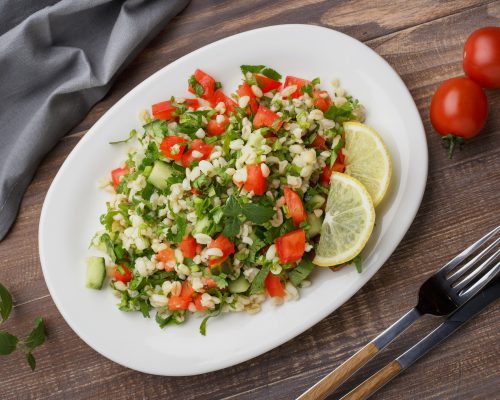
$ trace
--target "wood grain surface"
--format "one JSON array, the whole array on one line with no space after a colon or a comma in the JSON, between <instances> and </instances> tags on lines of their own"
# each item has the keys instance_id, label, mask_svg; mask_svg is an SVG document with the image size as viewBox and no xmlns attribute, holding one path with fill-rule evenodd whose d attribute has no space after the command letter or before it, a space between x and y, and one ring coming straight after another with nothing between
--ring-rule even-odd
<instances>
[{"instance_id":1,"label":"wood grain surface","mask_svg":"<svg viewBox=\"0 0 500 400\"><path fill-rule=\"evenodd\" d=\"M38 366L33 374L19 354L0 358L0 399L293 399L329 372L414 305L419 284L450 257L500 222L500 90L488 92L490 114L484 131L449 161L428 119L429 98L440 81L462 73L461 67L463 43L470 32L481 26L500 25L500 1L435 1L372 0L350 1L285 0L276 1L257 0L193 0L189 6L164 29L120 76L109 93L70 134L55 147L42 163L24 198L18 218L11 232L0 245L0 281L7 285L15 297L15 309L5 328L16 333L27 332L36 316L45 316L49 340L36 353ZM386 59L401 76L416 102L426 129L429 152L429 176L422 205L408 233L383 268L352 299L331 315L295 339L257 358L227 369L194 377L168 378L142 374L122 367L106 359L87 346L68 326L57 310L48 293L39 264L37 234L40 211L48 187L64 160L85 133L105 111L142 80L176 59L211 42L245 30L282 23L304 23L326 26L346 33L364 42ZM498 399L500 383L500 308L498 303L491 306L458 333L379 391L373 399ZM426 316L329 398L339 398L415 342L438 322Z\"/></svg>"}]
</instances>

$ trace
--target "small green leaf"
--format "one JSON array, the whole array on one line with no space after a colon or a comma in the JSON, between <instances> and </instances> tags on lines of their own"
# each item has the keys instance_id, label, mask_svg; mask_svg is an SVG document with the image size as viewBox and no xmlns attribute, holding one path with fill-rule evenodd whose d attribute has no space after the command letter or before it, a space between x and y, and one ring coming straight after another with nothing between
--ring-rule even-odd
<instances>
[{"instance_id":1,"label":"small green leaf","mask_svg":"<svg viewBox=\"0 0 500 400\"><path fill-rule=\"evenodd\" d=\"M12 297L8 290L0 283L0 315L2 319L2 321L6 321L8 318L12 310Z\"/></svg>"},{"instance_id":2,"label":"small green leaf","mask_svg":"<svg viewBox=\"0 0 500 400\"><path fill-rule=\"evenodd\" d=\"M225 224L224 228L222 232L223 235L229 238L235 237L239 232L241 223L238 218L234 217L230 217L232 218L226 218L225 220Z\"/></svg>"},{"instance_id":3,"label":"small green leaf","mask_svg":"<svg viewBox=\"0 0 500 400\"><path fill-rule=\"evenodd\" d=\"M220 307L215 311L211 313L211 314L204 318L200 325L200 334L203 334L201 335L206 336L206 326L207 322L210 318L218 316L221 312L222 308L222 306L218 306Z\"/></svg>"},{"instance_id":4,"label":"small green leaf","mask_svg":"<svg viewBox=\"0 0 500 400\"><path fill-rule=\"evenodd\" d=\"M246 75L247 72L254 73L258 73L262 71L265 67L264 65L241 65L240 68L243 74Z\"/></svg>"},{"instance_id":5,"label":"small green leaf","mask_svg":"<svg viewBox=\"0 0 500 400\"><path fill-rule=\"evenodd\" d=\"M131 140L135 135L136 137L137 131L134 129L132 129L130 133L128 138L126 139L117 141L109 142L109 144L113 144L126 143Z\"/></svg>"},{"instance_id":6,"label":"small green leaf","mask_svg":"<svg viewBox=\"0 0 500 400\"><path fill-rule=\"evenodd\" d=\"M271 219L275 212L272 208L263 206L258 204L250 203L242 205L242 211L246 218L256 224L263 224Z\"/></svg>"},{"instance_id":7,"label":"small green leaf","mask_svg":"<svg viewBox=\"0 0 500 400\"><path fill-rule=\"evenodd\" d=\"M215 89L218 90L216 89L221 89L222 87L222 86L221 82L217 81L215 84Z\"/></svg>"},{"instance_id":8,"label":"small green leaf","mask_svg":"<svg viewBox=\"0 0 500 400\"><path fill-rule=\"evenodd\" d=\"M356 269L358 273L362 273L362 257L359 255L352 260L352 261L355 265Z\"/></svg>"},{"instance_id":9,"label":"small green leaf","mask_svg":"<svg viewBox=\"0 0 500 400\"><path fill-rule=\"evenodd\" d=\"M164 318L159 314L157 312L156 315L155 319L161 329L169 325L176 324L178 324L176 319L174 318L174 314L172 314Z\"/></svg>"},{"instance_id":10,"label":"small green leaf","mask_svg":"<svg viewBox=\"0 0 500 400\"><path fill-rule=\"evenodd\" d=\"M43 318L39 317L35 321L35 326L29 335L25 342L25 344L30 351L39 346L43 344L45 340L45 328Z\"/></svg>"},{"instance_id":11,"label":"small green leaf","mask_svg":"<svg viewBox=\"0 0 500 400\"><path fill-rule=\"evenodd\" d=\"M227 200L223 210L223 214L226 216L233 217L238 217L241 213L241 207L240 205L234 196L230 196Z\"/></svg>"},{"instance_id":12,"label":"small green leaf","mask_svg":"<svg viewBox=\"0 0 500 400\"><path fill-rule=\"evenodd\" d=\"M262 291L264 287L264 283L270 270L270 265L268 264L264 266L263 266L252 282L251 288L250 290L250 294L254 294L258 293Z\"/></svg>"},{"instance_id":13,"label":"small green leaf","mask_svg":"<svg viewBox=\"0 0 500 400\"><path fill-rule=\"evenodd\" d=\"M282 76L276 71L270 68L266 68L261 71L262 75L263 75L271 79L278 81L280 80Z\"/></svg>"},{"instance_id":14,"label":"small green leaf","mask_svg":"<svg viewBox=\"0 0 500 400\"><path fill-rule=\"evenodd\" d=\"M0 331L0 355L7 355L13 352L16 348L19 341L18 338L5 331Z\"/></svg>"},{"instance_id":15,"label":"small green leaf","mask_svg":"<svg viewBox=\"0 0 500 400\"><path fill-rule=\"evenodd\" d=\"M289 277L294 286L298 286L303 280L307 278L314 269L314 265L311 260L307 258L303 258L297 267L289 273Z\"/></svg>"},{"instance_id":16,"label":"small green leaf","mask_svg":"<svg viewBox=\"0 0 500 400\"><path fill-rule=\"evenodd\" d=\"M188 82L191 86L193 89L196 95L196 96L201 97L204 93L204 89L202 85L197 81L194 75L193 75L189 78Z\"/></svg>"},{"instance_id":17,"label":"small green leaf","mask_svg":"<svg viewBox=\"0 0 500 400\"><path fill-rule=\"evenodd\" d=\"M36 361L32 353L31 352L27 352L29 353L26 353L26 359L32 371L34 371L36 367Z\"/></svg>"},{"instance_id":18,"label":"small green leaf","mask_svg":"<svg viewBox=\"0 0 500 400\"><path fill-rule=\"evenodd\" d=\"M174 238L173 239L174 243L180 243L182 240L184 238L187 226L187 220L185 215L181 214L175 216L175 221L177 228L177 232Z\"/></svg>"}]
</instances>

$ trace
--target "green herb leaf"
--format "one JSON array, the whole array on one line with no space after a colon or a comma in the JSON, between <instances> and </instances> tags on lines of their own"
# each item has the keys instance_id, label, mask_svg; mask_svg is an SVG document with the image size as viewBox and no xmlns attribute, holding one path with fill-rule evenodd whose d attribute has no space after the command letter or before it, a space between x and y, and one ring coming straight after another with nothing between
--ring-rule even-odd
<instances>
[{"instance_id":1,"label":"green herb leaf","mask_svg":"<svg viewBox=\"0 0 500 400\"><path fill-rule=\"evenodd\" d=\"M219 289L223 289L227 287L228 285L228 284L227 280L217 275L213 275L212 278L215 282L217 286Z\"/></svg>"},{"instance_id":2,"label":"green herb leaf","mask_svg":"<svg viewBox=\"0 0 500 400\"><path fill-rule=\"evenodd\" d=\"M126 143L130 140L135 136L136 136L137 132L135 129L132 129L130 133L128 138L126 139L117 141L109 142L109 144L113 144Z\"/></svg>"},{"instance_id":3,"label":"green herb leaf","mask_svg":"<svg viewBox=\"0 0 500 400\"><path fill-rule=\"evenodd\" d=\"M177 228L177 232L173 239L174 244L175 243L179 243L181 242L185 235L187 224L187 220L185 216L186 215L179 214L175 216L175 221Z\"/></svg>"},{"instance_id":4,"label":"green herb leaf","mask_svg":"<svg viewBox=\"0 0 500 400\"><path fill-rule=\"evenodd\" d=\"M264 287L264 283L270 270L270 264L265 264L256 276L252 282L251 288L250 290L250 294L254 294L258 293L262 291Z\"/></svg>"},{"instance_id":5,"label":"green herb leaf","mask_svg":"<svg viewBox=\"0 0 500 400\"><path fill-rule=\"evenodd\" d=\"M200 325L200 329L199 327L200 333L204 336L206 336L206 326L207 322L210 318L218 316L221 312L222 308L222 306L218 306L220 307L214 312L209 315L203 319Z\"/></svg>"},{"instance_id":6,"label":"green herb leaf","mask_svg":"<svg viewBox=\"0 0 500 400\"><path fill-rule=\"evenodd\" d=\"M227 200L225 205L223 209L223 215L230 217L237 217L241 214L242 210L240 205L237 200L234 196L230 196Z\"/></svg>"},{"instance_id":7,"label":"green herb leaf","mask_svg":"<svg viewBox=\"0 0 500 400\"><path fill-rule=\"evenodd\" d=\"M150 314L149 313L150 307L147 301L143 300L138 301L138 302L140 310L144 318L150 318Z\"/></svg>"},{"instance_id":8,"label":"green herb leaf","mask_svg":"<svg viewBox=\"0 0 500 400\"><path fill-rule=\"evenodd\" d=\"M100 237L100 240L103 245L104 244L106 251L110 257L113 262L117 261L116 260L116 255L114 251L114 246L109 234L105 233Z\"/></svg>"},{"instance_id":9,"label":"green herb leaf","mask_svg":"<svg viewBox=\"0 0 500 400\"><path fill-rule=\"evenodd\" d=\"M16 348L19 341L17 337L5 331L0 331L0 355L7 355L13 352Z\"/></svg>"},{"instance_id":10,"label":"green herb leaf","mask_svg":"<svg viewBox=\"0 0 500 400\"><path fill-rule=\"evenodd\" d=\"M218 90L216 89L221 89L222 87L222 86L221 82L217 81L215 84L215 89Z\"/></svg>"},{"instance_id":11,"label":"green herb leaf","mask_svg":"<svg viewBox=\"0 0 500 400\"><path fill-rule=\"evenodd\" d=\"M12 304L13 304L11 295L7 289L0 283L0 315L2 319L2 321L6 321L8 318L11 312L12 308Z\"/></svg>"},{"instance_id":12,"label":"green herb leaf","mask_svg":"<svg viewBox=\"0 0 500 400\"><path fill-rule=\"evenodd\" d=\"M352 261L355 265L356 269L358 273L362 273L362 257L359 255L352 260Z\"/></svg>"},{"instance_id":13,"label":"green herb leaf","mask_svg":"<svg viewBox=\"0 0 500 400\"><path fill-rule=\"evenodd\" d=\"M155 321L156 321L161 329L169 325L176 324L178 324L176 319L174 318L174 314L172 314L164 318L158 313L156 313Z\"/></svg>"},{"instance_id":14,"label":"green herb leaf","mask_svg":"<svg viewBox=\"0 0 500 400\"><path fill-rule=\"evenodd\" d=\"M307 278L314 269L314 265L311 260L307 258L303 258L297 267L289 273L289 278L292 283L297 287L303 280Z\"/></svg>"},{"instance_id":15,"label":"green herb leaf","mask_svg":"<svg viewBox=\"0 0 500 400\"><path fill-rule=\"evenodd\" d=\"M35 326L29 335L25 342L25 344L30 351L39 346L43 344L45 340L45 328L43 318L39 317L35 321Z\"/></svg>"},{"instance_id":16,"label":"green herb leaf","mask_svg":"<svg viewBox=\"0 0 500 400\"><path fill-rule=\"evenodd\" d=\"M264 68L261 72L261 74L271 79L279 81L282 77L278 72L270 68Z\"/></svg>"},{"instance_id":17,"label":"green herb leaf","mask_svg":"<svg viewBox=\"0 0 500 400\"><path fill-rule=\"evenodd\" d=\"M201 97L204 93L204 89L202 85L197 81L194 75L193 75L189 78L188 82L191 86L193 89L196 95L196 96Z\"/></svg>"},{"instance_id":18,"label":"green herb leaf","mask_svg":"<svg viewBox=\"0 0 500 400\"><path fill-rule=\"evenodd\" d=\"M340 139L336 146L332 149L332 152L330 158L330 167L332 167L336 160L338 156L340 150L344 145L344 141L341 139Z\"/></svg>"},{"instance_id":19,"label":"green herb leaf","mask_svg":"<svg viewBox=\"0 0 500 400\"><path fill-rule=\"evenodd\" d=\"M242 205L242 211L246 218L256 224L263 224L271 219L275 212L272 208L263 206L258 204L250 203Z\"/></svg>"},{"instance_id":20,"label":"green herb leaf","mask_svg":"<svg viewBox=\"0 0 500 400\"><path fill-rule=\"evenodd\" d=\"M243 74L246 75L247 72L254 73L258 73L262 71L265 67L264 65L241 65L240 68Z\"/></svg>"},{"instance_id":21,"label":"green herb leaf","mask_svg":"<svg viewBox=\"0 0 500 400\"><path fill-rule=\"evenodd\" d=\"M29 353L26 353L26 359L32 371L34 371L36 367L36 361L32 353L31 352L27 352Z\"/></svg>"},{"instance_id":22,"label":"green herb leaf","mask_svg":"<svg viewBox=\"0 0 500 400\"><path fill-rule=\"evenodd\" d=\"M223 235L229 238L232 238L236 236L239 232L241 223L238 218L225 218L225 224L224 228L222 232Z\"/></svg>"}]
</instances>

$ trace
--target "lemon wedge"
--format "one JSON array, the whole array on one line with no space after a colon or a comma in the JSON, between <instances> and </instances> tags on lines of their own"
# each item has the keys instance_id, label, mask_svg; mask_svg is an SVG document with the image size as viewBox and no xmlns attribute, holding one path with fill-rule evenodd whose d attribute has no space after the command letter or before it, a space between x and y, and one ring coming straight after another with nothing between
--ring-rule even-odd
<instances>
[{"instance_id":1,"label":"lemon wedge","mask_svg":"<svg viewBox=\"0 0 500 400\"><path fill-rule=\"evenodd\" d=\"M381 202L389 186L392 173L392 163L391 158L386 146L381 138L373 129L366 125L358 122L346 122L344 125L345 149L344 153L346 166L345 173L359 180L365 187L372 198L375 207Z\"/></svg>"},{"instance_id":2,"label":"lemon wedge","mask_svg":"<svg viewBox=\"0 0 500 400\"><path fill-rule=\"evenodd\" d=\"M354 178L342 173L334 172L331 177L329 193L325 211L325 215L321 230L321 236L313 263L319 266L328 267L345 263L351 260L359 254L364 247L372 232L375 220L375 212L371 196L362 184Z\"/></svg>"}]
</instances>

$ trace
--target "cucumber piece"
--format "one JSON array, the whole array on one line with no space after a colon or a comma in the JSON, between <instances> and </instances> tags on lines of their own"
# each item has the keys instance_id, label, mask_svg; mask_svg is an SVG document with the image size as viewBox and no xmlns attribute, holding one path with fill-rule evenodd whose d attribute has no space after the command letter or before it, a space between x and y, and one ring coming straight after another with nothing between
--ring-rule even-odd
<instances>
[{"instance_id":1,"label":"cucumber piece","mask_svg":"<svg viewBox=\"0 0 500 400\"><path fill-rule=\"evenodd\" d=\"M309 202L310 208L310 209L314 210L315 209L320 209L324 205L326 200L325 199L323 196L319 195L314 195Z\"/></svg>"},{"instance_id":2,"label":"cucumber piece","mask_svg":"<svg viewBox=\"0 0 500 400\"><path fill-rule=\"evenodd\" d=\"M209 227L210 223L208 217L205 217L198 221L197 221L193 229L192 233L193 235L199 233L206 233L205 230Z\"/></svg>"},{"instance_id":3,"label":"cucumber piece","mask_svg":"<svg viewBox=\"0 0 500 400\"><path fill-rule=\"evenodd\" d=\"M242 275L240 275L236 280L229 282L228 287L229 291L232 293L242 293L246 291L247 291L250 286L250 282Z\"/></svg>"},{"instance_id":4,"label":"cucumber piece","mask_svg":"<svg viewBox=\"0 0 500 400\"><path fill-rule=\"evenodd\" d=\"M92 256L87 258L86 263L87 263L86 280L86 287L94 289L101 289L106 275L105 260L103 257Z\"/></svg>"},{"instance_id":5,"label":"cucumber piece","mask_svg":"<svg viewBox=\"0 0 500 400\"><path fill-rule=\"evenodd\" d=\"M307 219L310 225L308 232L309 237L311 238L317 235L321 232L322 222L322 218L318 217L313 213L308 213L308 215Z\"/></svg>"},{"instance_id":6,"label":"cucumber piece","mask_svg":"<svg viewBox=\"0 0 500 400\"><path fill-rule=\"evenodd\" d=\"M166 163L162 161L155 161L155 162L147 180L150 183L158 189L163 190L167 188L167 180L172 174L172 168Z\"/></svg>"},{"instance_id":7,"label":"cucumber piece","mask_svg":"<svg viewBox=\"0 0 500 400\"><path fill-rule=\"evenodd\" d=\"M151 173L152 169L152 167L151 166L146 166L144 169L143 174L147 179Z\"/></svg>"}]
</instances>

